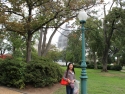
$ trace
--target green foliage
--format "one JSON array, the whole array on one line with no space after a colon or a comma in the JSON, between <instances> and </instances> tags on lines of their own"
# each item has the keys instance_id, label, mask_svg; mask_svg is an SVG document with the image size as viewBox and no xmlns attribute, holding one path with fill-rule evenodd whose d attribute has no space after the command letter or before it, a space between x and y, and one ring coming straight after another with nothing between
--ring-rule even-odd
<instances>
[{"instance_id":1,"label":"green foliage","mask_svg":"<svg viewBox=\"0 0 125 94\"><path fill-rule=\"evenodd\" d=\"M122 66L118 65L112 65L108 64L107 66L107 70L113 70L118 71L122 70ZM90 69L94 69L94 64L87 64L87 68ZM102 65L97 65L98 70L99 69L102 69Z\"/></svg>"},{"instance_id":2,"label":"green foliage","mask_svg":"<svg viewBox=\"0 0 125 94\"><path fill-rule=\"evenodd\" d=\"M60 1L61 0L46 0L35 0L37 1L31 0L30 1L24 0L5 0L1 2L0 5L5 7L0 7L0 15L1 13L0 19L0 23L4 28L4 30L9 31L16 32L20 35L25 36L25 40L26 39L23 43L26 43L27 48L28 48L26 52L27 52L26 58L27 62L30 61L31 55L31 44L32 39L36 39L37 36L34 36L34 33L40 30L42 26L43 27L47 27L47 29L50 27L56 27L54 33L53 30L50 39L50 40L47 44L51 42L52 38L59 27L70 20L72 20L76 15L77 14L72 12L76 12L76 9L80 10L82 6L87 4L87 7L90 6L95 3L85 2L82 0L78 1L74 0L67 0L69 1L64 0ZM22 45L22 40L18 39L20 40L14 40L13 45L15 45L19 48L21 43ZM46 34L45 37L43 41L43 44L46 43ZM11 7L10 7L5 3L9 3ZM27 9L27 11L23 11L26 9ZM34 12L34 13L32 12L33 10ZM15 39L16 35L14 38ZM62 16L63 14L63 18ZM24 6L26 7L23 7Z\"/></svg>"},{"instance_id":3,"label":"green foliage","mask_svg":"<svg viewBox=\"0 0 125 94\"><path fill-rule=\"evenodd\" d=\"M78 64L81 60L81 54L82 56L81 49L82 45L81 44L81 31L77 30L78 31L73 31L73 32L69 34L68 39L69 37L68 41L68 45L66 49L65 49L63 53L66 53L64 54L65 58L64 56L65 61L70 62L72 62L76 64L77 63Z\"/></svg>"},{"instance_id":4,"label":"green foliage","mask_svg":"<svg viewBox=\"0 0 125 94\"><path fill-rule=\"evenodd\" d=\"M97 67L98 69L102 69L102 65L98 65Z\"/></svg>"},{"instance_id":5,"label":"green foliage","mask_svg":"<svg viewBox=\"0 0 125 94\"><path fill-rule=\"evenodd\" d=\"M24 75L25 63L24 63L18 59L4 59L6 60L2 60L4 61L0 63L0 84L8 86L12 86L20 88L24 88L25 84L24 83Z\"/></svg>"},{"instance_id":6,"label":"green foliage","mask_svg":"<svg viewBox=\"0 0 125 94\"><path fill-rule=\"evenodd\" d=\"M92 54L91 58L92 56L93 58L93 53L97 52L98 57L102 56L102 51L104 46L103 45L103 31L101 27L102 24L100 20L92 18L89 18L86 22L85 26L86 30L86 36L87 48L90 49L89 54L91 55Z\"/></svg>"},{"instance_id":7,"label":"green foliage","mask_svg":"<svg viewBox=\"0 0 125 94\"><path fill-rule=\"evenodd\" d=\"M35 59L27 64L27 63L22 62L22 59L18 58L14 58L10 59L9 58L4 60L0 59L0 84L3 85L13 87L21 88L25 88L25 85L30 84L34 86L35 87L41 87L53 85L55 83L60 81L62 76L63 71L58 64L55 63L50 60L45 58L40 58L40 57L36 59Z\"/></svg>"},{"instance_id":8,"label":"green foliage","mask_svg":"<svg viewBox=\"0 0 125 94\"><path fill-rule=\"evenodd\" d=\"M119 65L115 65L111 67L111 70L115 70L118 71L122 70L122 67Z\"/></svg>"},{"instance_id":9,"label":"green foliage","mask_svg":"<svg viewBox=\"0 0 125 94\"><path fill-rule=\"evenodd\" d=\"M94 64L88 64L87 67L89 69L94 69Z\"/></svg>"},{"instance_id":10,"label":"green foliage","mask_svg":"<svg viewBox=\"0 0 125 94\"><path fill-rule=\"evenodd\" d=\"M81 65L77 64L74 64L74 68L81 68Z\"/></svg>"},{"instance_id":11,"label":"green foliage","mask_svg":"<svg viewBox=\"0 0 125 94\"><path fill-rule=\"evenodd\" d=\"M2 61L4 60L0 58L0 63L4 62Z\"/></svg>"},{"instance_id":12,"label":"green foliage","mask_svg":"<svg viewBox=\"0 0 125 94\"><path fill-rule=\"evenodd\" d=\"M30 62L29 62L26 68L26 72L25 76L26 80L25 78L26 83L33 85L35 87L41 87L53 85L54 83L59 82L62 76L63 71L58 64L57 64L53 62L49 62L45 61L42 59L36 59L38 60L34 60Z\"/></svg>"},{"instance_id":13,"label":"green foliage","mask_svg":"<svg viewBox=\"0 0 125 94\"><path fill-rule=\"evenodd\" d=\"M47 53L46 57L56 62L56 61L60 59L61 55L61 52L60 52L56 50L51 50Z\"/></svg>"}]
</instances>

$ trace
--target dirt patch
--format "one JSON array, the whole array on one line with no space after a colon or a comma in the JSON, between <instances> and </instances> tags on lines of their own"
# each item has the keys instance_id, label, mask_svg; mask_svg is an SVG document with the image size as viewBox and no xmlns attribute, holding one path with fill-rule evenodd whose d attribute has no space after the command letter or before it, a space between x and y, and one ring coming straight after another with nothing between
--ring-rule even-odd
<instances>
[{"instance_id":1,"label":"dirt patch","mask_svg":"<svg viewBox=\"0 0 125 94\"><path fill-rule=\"evenodd\" d=\"M24 89L18 89L12 88L2 87L1 85L0 90L0 94L52 94L57 90L63 86L61 85L58 83L59 84L54 84L54 85L50 87L40 88L35 88L32 86L26 86L26 88Z\"/></svg>"},{"instance_id":2,"label":"dirt patch","mask_svg":"<svg viewBox=\"0 0 125 94\"><path fill-rule=\"evenodd\" d=\"M40 88L35 88L31 86L27 86L25 89L19 90L22 92L26 94L52 94L57 90L62 87L61 86L58 82L58 84L54 84L54 85L50 87Z\"/></svg>"},{"instance_id":3,"label":"dirt patch","mask_svg":"<svg viewBox=\"0 0 125 94\"><path fill-rule=\"evenodd\" d=\"M3 87L0 87L0 94L24 94L19 92Z\"/></svg>"}]
</instances>

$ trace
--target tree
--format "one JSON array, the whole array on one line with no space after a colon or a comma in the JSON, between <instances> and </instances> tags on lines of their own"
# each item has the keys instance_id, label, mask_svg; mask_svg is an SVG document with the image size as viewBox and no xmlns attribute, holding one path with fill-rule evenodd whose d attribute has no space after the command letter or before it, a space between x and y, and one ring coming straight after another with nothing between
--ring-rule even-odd
<instances>
[{"instance_id":1,"label":"tree","mask_svg":"<svg viewBox=\"0 0 125 94\"><path fill-rule=\"evenodd\" d=\"M124 27L122 26L124 23L121 24L120 22L122 22L125 18L123 16L125 11L121 8L115 7L116 8L112 8L112 11L111 9L107 15L105 15L103 26L104 24L103 28L104 34L104 47L102 61L103 67L102 71L105 71L106 73L107 69L107 62L108 64L107 60L109 51L111 45L111 41L112 37L115 32L119 32L119 28L123 27L122 28ZM122 24L121 25L121 26L118 25Z\"/></svg>"},{"instance_id":2,"label":"tree","mask_svg":"<svg viewBox=\"0 0 125 94\"><path fill-rule=\"evenodd\" d=\"M17 0L19 1L12 0L8 0L6 1L1 1L0 4L0 16L1 14L0 20L0 24L5 25L3 26L7 29L5 30L8 31L17 32L17 33L22 35L25 36L26 40L26 49L27 53L26 58L26 62L29 62L31 59L31 41L34 33L36 32L48 24L50 24L53 20L57 18L61 18L65 20L66 18L70 18L71 16L76 15L76 10L78 10L86 7L87 9L93 6L94 3L95 5L95 0L92 2L91 0L84 2L85 1L71 0L60 0L62 1L56 0ZM12 19L14 20L10 20L10 18Z\"/></svg>"},{"instance_id":3,"label":"tree","mask_svg":"<svg viewBox=\"0 0 125 94\"><path fill-rule=\"evenodd\" d=\"M12 47L11 44L8 43L8 40L6 36L7 34L8 33L4 32L4 30L1 30L0 33L0 55L3 55L9 51L11 51Z\"/></svg>"},{"instance_id":4,"label":"tree","mask_svg":"<svg viewBox=\"0 0 125 94\"><path fill-rule=\"evenodd\" d=\"M65 51L65 61L67 62L71 62L76 64L77 63L78 65L81 60L81 46L82 48L81 43L81 31L79 30L75 31L73 31L73 32L69 34L68 39L68 45Z\"/></svg>"},{"instance_id":5,"label":"tree","mask_svg":"<svg viewBox=\"0 0 125 94\"><path fill-rule=\"evenodd\" d=\"M101 21L96 18L89 18L86 23L85 25L86 29L86 47L88 50L88 55L91 55L91 58L88 59L91 59L94 63L94 68L97 69L97 60L98 58L102 58L101 55L102 57L103 42L102 30L102 26L101 23L102 25Z\"/></svg>"},{"instance_id":6,"label":"tree","mask_svg":"<svg viewBox=\"0 0 125 94\"><path fill-rule=\"evenodd\" d=\"M55 62L56 62L60 59L61 53L55 46L56 45L50 45L50 47L46 56L48 58L54 61Z\"/></svg>"}]
</instances>

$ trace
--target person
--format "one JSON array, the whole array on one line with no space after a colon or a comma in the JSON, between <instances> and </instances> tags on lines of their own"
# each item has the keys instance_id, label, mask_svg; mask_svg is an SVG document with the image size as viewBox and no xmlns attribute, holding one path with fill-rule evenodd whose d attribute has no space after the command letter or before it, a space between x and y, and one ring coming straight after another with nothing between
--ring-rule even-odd
<instances>
[{"instance_id":1,"label":"person","mask_svg":"<svg viewBox=\"0 0 125 94\"><path fill-rule=\"evenodd\" d=\"M75 76L75 72L74 67L72 63L69 63L67 67L67 69L64 74L63 76L64 80L69 81L67 82L70 84L66 85L66 94L73 94L74 88Z\"/></svg>"}]
</instances>

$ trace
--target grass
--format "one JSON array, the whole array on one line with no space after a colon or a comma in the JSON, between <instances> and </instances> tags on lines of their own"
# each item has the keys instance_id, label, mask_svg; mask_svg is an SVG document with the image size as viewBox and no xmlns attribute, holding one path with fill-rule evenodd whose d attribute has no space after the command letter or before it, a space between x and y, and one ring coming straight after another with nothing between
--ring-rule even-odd
<instances>
[{"instance_id":1,"label":"grass","mask_svg":"<svg viewBox=\"0 0 125 94\"><path fill-rule=\"evenodd\" d=\"M117 71L110 71L106 73L102 72L100 71L102 70L99 70L87 69L87 77L88 75L87 84L87 93L90 94L125 94L125 73ZM63 86L58 90L53 94L66 94L65 91L65 86ZM76 73L76 79L80 80L80 77L79 79L81 71L80 67L75 69ZM67 68L63 67L64 70Z\"/></svg>"}]
</instances>

